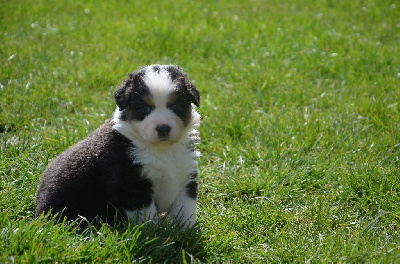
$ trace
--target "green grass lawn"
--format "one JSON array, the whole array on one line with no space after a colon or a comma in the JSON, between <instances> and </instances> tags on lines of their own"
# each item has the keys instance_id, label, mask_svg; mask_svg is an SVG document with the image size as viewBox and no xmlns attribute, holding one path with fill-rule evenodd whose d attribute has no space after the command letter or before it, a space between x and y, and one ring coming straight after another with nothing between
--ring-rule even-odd
<instances>
[{"instance_id":1,"label":"green grass lawn","mask_svg":"<svg viewBox=\"0 0 400 264\"><path fill-rule=\"evenodd\" d=\"M351 1L327 0L178 1L54 1L2 0L0 7L0 263L69 262L229 262L238 263L271 262L398 263L400 255L400 2L382 0ZM195 229L180 233L173 225L107 226L77 234L71 226L34 218L34 196L40 175L52 158L87 135L111 116L115 108L113 93L116 87L130 72L144 64L179 64L202 91L200 112L202 116L199 203L199 221Z\"/></svg>"}]
</instances>

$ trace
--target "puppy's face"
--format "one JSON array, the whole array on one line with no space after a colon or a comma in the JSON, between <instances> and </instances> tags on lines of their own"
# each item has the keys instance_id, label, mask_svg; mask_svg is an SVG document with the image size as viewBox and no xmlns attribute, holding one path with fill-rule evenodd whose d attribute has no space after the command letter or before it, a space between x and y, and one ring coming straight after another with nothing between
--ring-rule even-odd
<instances>
[{"instance_id":1,"label":"puppy's face","mask_svg":"<svg viewBox=\"0 0 400 264\"><path fill-rule=\"evenodd\" d=\"M124 124L123 130L134 138L146 143L159 143L163 144L177 142L192 124L192 103L199 107L200 97L199 92L196 88L189 80L184 72L179 67L168 65L154 65L144 67L130 74L128 79L116 90L115 97L119 111L116 118Z\"/></svg>"}]
</instances>

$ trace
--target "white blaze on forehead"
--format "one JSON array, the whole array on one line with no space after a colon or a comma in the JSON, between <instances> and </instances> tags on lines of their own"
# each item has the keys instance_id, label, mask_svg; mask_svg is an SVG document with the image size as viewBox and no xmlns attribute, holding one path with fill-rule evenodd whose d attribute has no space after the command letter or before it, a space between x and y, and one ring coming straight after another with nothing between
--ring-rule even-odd
<instances>
[{"instance_id":1,"label":"white blaze on forehead","mask_svg":"<svg viewBox=\"0 0 400 264\"><path fill-rule=\"evenodd\" d=\"M166 71L161 65L159 72L153 71L153 69L149 68L144 75L143 79L146 85L149 89L150 93L153 97L154 102L156 106L165 106L167 102L169 95L175 90L175 86L168 71Z\"/></svg>"}]
</instances>

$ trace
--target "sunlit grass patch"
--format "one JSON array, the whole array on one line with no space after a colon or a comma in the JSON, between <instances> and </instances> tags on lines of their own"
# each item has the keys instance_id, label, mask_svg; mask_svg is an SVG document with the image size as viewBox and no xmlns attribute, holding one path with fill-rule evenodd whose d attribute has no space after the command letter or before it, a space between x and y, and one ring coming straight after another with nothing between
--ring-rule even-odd
<instances>
[{"instance_id":1,"label":"sunlit grass patch","mask_svg":"<svg viewBox=\"0 0 400 264\"><path fill-rule=\"evenodd\" d=\"M400 118L399 3L383 1L247 1L155 1L103 1L3 1L0 6L0 224L0 262L225 262L395 262L400 256L400 207L399 122ZM65 149L82 139L111 116L115 108L113 93L116 86L134 69L149 63L179 64L202 92L200 111L202 115L199 205L199 225L191 232L181 233L174 227L148 225L111 227L105 226L79 234L69 224L59 224L34 217L34 195L40 175L51 160Z\"/></svg>"}]
</instances>

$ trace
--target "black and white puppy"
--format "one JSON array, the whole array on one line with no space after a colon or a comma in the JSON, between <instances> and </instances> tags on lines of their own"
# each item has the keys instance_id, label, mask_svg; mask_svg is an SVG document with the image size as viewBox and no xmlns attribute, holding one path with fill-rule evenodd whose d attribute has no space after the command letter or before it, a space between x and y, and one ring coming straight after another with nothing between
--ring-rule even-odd
<instances>
[{"instance_id":1,"label":"black and white puppy","mask_svg":"<svg viewBox=\"0 0 400 264\"><path fill-rule=\"evenodd\" d=\"M149 219L156 219L157 214L168 211L168 216L180 220L184 228L193 225L196 221L197 184L198 164L197 159L201 154L194 148L199 139L198 129L200 122L200 116L194 107L200 104L200 93L180 68L170 65L151 65L136 70L116 89L115 96L117 107L113 117L83 140L65 151L50 164L43 174L36 195L37 206L36 211L37 216L50 211L65 216L70 220L84 217L90 221L100 218L109 223L114 224L116 212L133 220L143 221Z\"/></svg>"}]
</instances>

